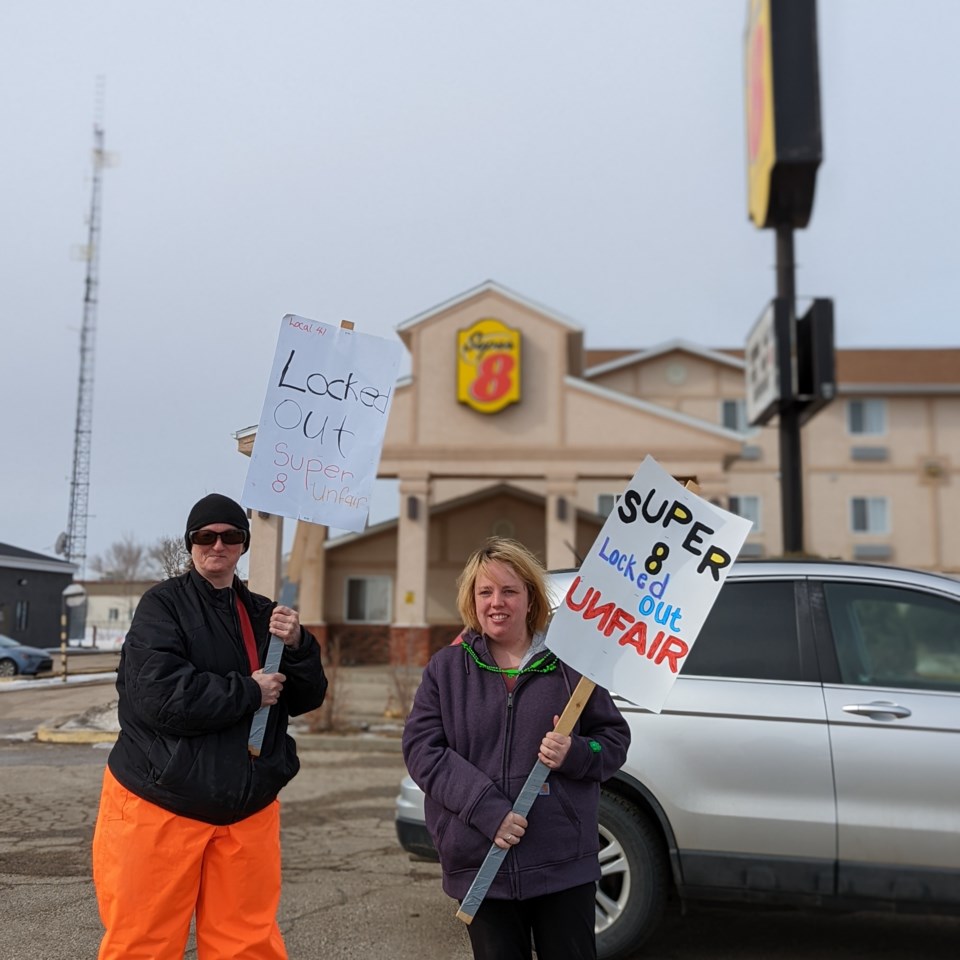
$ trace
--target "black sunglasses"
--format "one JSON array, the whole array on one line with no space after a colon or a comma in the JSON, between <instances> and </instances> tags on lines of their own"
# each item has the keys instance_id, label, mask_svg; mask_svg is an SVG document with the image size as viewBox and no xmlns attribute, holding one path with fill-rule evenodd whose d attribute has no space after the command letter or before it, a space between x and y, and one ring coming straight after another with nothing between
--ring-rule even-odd
<instances>
[{"instance_id":1,"label":"black sunglasses","mask_svg":"<svg viewBox=\"0 0 960 960\"><path fill-rule=\"evenodd\" d=\"M231 529L221 532L205 529L190 532L191 544L203 546L211 546L220 538L225 545L236 545L246 543L247 533L239 529Z\"/></svg>"}]
</instances>

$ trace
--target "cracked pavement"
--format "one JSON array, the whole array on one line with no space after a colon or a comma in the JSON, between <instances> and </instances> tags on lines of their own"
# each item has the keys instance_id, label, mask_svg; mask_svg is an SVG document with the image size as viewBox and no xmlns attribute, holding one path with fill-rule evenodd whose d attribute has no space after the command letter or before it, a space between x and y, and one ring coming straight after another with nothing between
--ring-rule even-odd
<instances>
[{"instance_id":1,"label":"cracked pavement","mask_svg":"<svg viewBox=\"0 0 960 960\"><path fill-rule=\"evenodd\" d=\"M354 750L345 737L343 748L301 749L302 770L281 796L284 886L279 919L290 957L361 958L389 956L395 960L420 960L424 957L465 960L471 956L465 927L455 918L455 904L441 892L437 864L413 861L397 845L394 823L394 801L404 766L396 742L388 739ZM101 932L91 877L90 847L102 774L108 751L103 745L0 741L0 799L4 812L0 834L0 894L6 911L5 935L0 941L0 960L69 960L95 956ZM186 957L196 957L191 938Z\"/></svg>"}]
</instances>

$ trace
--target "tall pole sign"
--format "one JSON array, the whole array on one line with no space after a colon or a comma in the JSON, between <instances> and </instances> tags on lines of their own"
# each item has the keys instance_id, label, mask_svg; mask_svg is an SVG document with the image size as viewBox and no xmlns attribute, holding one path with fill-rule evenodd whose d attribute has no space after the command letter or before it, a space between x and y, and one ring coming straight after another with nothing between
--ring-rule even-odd
<instances>
[{"instance_id":1,"label":"tall pole sign","mask_svg":"<svg viewBox=\"0 0 960 960\"><path fill-rule=\"evenodd\" d=\"M747 346L747 393L751 424L758 425L778 416L783 542L784 553L803 553L803 504L800 426L833 396L833 314L831 301L817 300L797 332L793 230L806 227L812 211L816 173L822 157L816 12L816 0L749 0L744 52L747 150L748 216L758 228L776 230L776 298L751 331Z\"/></svg>"},{"instance_id":2,"label":"tall pole sign","mask_svg":"<svg viewBox=\"0 0 960 960\"><path fill-rule=\"evenodd\" d=\"M748 178L748 208L750 218L758 228L807 227L812 211L816 173L822 157L816 13L815 0L750 0L745 43L745 83Z\"/></svg>"}]
</instances>

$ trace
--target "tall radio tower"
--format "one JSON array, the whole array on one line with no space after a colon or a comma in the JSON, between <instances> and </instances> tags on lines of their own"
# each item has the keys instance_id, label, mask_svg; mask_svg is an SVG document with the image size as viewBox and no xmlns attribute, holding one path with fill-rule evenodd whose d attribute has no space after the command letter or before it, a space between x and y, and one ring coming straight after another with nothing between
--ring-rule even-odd
<instances>
[{"instance_id":1,"label":"tall radio tower","mask_svg":"<svg viewBox=\"0 0 960 960\"><path fill-rule=\"evenodd\" d=\"M77 577L83 580L85 572L93 402L96 321L97 308L101 204L101 177L103 168L107 165L107 156L104 150L104 133L101 123L103 86L100 80L97 92L97 119L94 124L93 170L92 193L88 225L88 239L84 254L87 263L82 325L80 337L80 361L69 512L66 531L58 538L56 551L78 566Z\"/></svg>"}]
</instances>

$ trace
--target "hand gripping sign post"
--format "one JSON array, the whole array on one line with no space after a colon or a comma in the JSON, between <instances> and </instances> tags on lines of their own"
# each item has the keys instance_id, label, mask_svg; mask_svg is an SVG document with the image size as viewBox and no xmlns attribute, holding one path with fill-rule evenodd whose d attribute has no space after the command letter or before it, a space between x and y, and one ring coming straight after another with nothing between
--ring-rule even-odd
<instances>
[{"instance_id":1,"label":"hand gripping sign post","mask_svg":"<svg viewBox=\"0 0 960 960\"><path fill-rule=\"evenodd\" d=\"M400 342L354 331L352 322L344 321L339 327L289 314L281 322L276 351L241 500L245 507L280 516L361 533L365 526L401 356ZM252 755L259 755L269 708L263 707L254 716L248 747ZM264 671L277 672L282 652L282 641L271 635Z\"/></svg>"},{"instance_id":2,"label":"hand gripping sign post","mask_svg":"<svg viewBox=\"0 0 960 960\"><path fill-rule=\"evenodd\" d=\"M654 712L660 711L750 529L752 523L712 505L676 481L648 455L638 469L607 520L555 614L548 632L547 647L561 659L583 675L554 730L569 736L596 684L617 693L621 697ZM456 915L470 924L507 852L493 844ZM538 759L512 809L526 817L550 770Z\"/></svg>"},{"instance_id":3,"label":"hand gripping sign post","mask_svg":"<svg viewBox=\"0 0 960 960\"><path fill-rule=\"evenodd\" d=\"M259 757L261 750L270 708L269 706L262 706L256 712L251 723L251 728L248 740L248 751L251 756ZM283 641L271 633L267 654L263 667L263 673L278 673L283 650Z\"/></svg>"}]
</instances>

